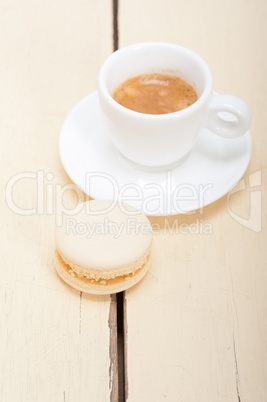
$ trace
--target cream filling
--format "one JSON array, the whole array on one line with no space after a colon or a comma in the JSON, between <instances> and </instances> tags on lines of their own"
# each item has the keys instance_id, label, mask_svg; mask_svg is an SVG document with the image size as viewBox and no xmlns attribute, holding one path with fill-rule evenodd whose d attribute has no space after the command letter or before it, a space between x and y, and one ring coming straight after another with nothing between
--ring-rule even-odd
<instances>
[{"instance_id":1,"label":"cream filling","mask_svg":"<svg viewBox=\"0 0 267 402\"><path fill-rule=\"evenodd\" d=\"M134 263L125 268L121 269L116 269L109 271L101 271L93 269L88 270L80 267L80 266L69 262L57 249L59 255L63 261L69 268L69 274L73 277L85 278L89 280L100 283L104 285L107 281L112 279L124 277L125 281L131 279L131 276L134 276L136 272L144 267L147 263L150 257L151 251L151 246L143 257Z\"/></svg>"}]
</instances>

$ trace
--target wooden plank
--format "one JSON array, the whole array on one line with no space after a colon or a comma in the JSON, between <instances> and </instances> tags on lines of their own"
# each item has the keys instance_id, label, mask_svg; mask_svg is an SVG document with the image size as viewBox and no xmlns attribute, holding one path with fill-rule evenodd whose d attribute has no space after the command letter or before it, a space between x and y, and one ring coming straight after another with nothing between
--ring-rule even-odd
<instances>
[{"instance_id":1,"label":"wooden plank","mask_svg":"<svg viewBox=\"0 0 267 402\"><path fill-rule=\"evenodd\" d=\"M210 0L181 2L157 0L138 0L134 2L121 0L119 10L119 42L121 46L148 40L157 40L173 42L189 47L208 61L214 76L214 88L219 92L236 94L248 102L252 109L253 119L251 130L253 141L253 153L251 162L241 184L244 189L220 200L191 215L162 218L151 218L152 223L160 226L160 231L155 234L151 269L146 278L137 286L126 292L126 315L128 401L148 401L215 402L252 401L265 402L267 391L267 353L266 344L267 322L266 310L267 302L266 285L267 281L266 264L266 211L263 207L266 202L266 167L265 158L267 121L265 110L266 100L266 78L267 58L262 49L266 48L267 35L265 22L267 10L266 4L262 1L246 2L239 0L227 0L221 4ZM205 224L210 225L210 234L191 233ZM177 222L178 231L171 234L166 227Z\"/></svg>"},{"instance_id":2,"label":"wooden plank","mask_svg":"<svg viewBox=\"0 0 267 402\"><path fill-rule=\"evenodd\" d=\"M55 2L26 0L22 2L16 0L8 1L0 0L0 38L1 46L0 59L1 117L0 121L1 139L1 192L3 196L7 183L7 202L1 196L1 284L0 291L1 313L0 348L1 361L0 386L1 401L23 402L38 401L102 401L117 400L118 384L114 343L110 343L110 336L116 326L116 304L110 302L109 296L103 298L91 297L70 288L57 276L53 266L54 250L54 229L59 207L63 200L68 209L85 198L70 181L60 163L58 152L58 137L64 119L74 105L97 87L97 75L100 65L112 51L112 11L111 2L107 0L67 1L59 0ZM110 361L110 353L115 356Z\"/></svg>"}]
</instances>

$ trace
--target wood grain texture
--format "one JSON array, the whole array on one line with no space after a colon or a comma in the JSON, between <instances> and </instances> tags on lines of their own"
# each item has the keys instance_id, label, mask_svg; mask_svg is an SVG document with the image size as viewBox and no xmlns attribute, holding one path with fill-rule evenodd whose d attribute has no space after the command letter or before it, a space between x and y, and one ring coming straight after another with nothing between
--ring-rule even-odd
<instances>
[{"instance_id":1,"label":"wood grain texture","mask_svg":"<svg viewBox=\"0 0 267 402\"><path fill-rule=\"evenodd\" d=\"M227 402L265 402L267 393L267 338L267 301L266 206L266 139L267 121L265 107L267 101L266 88L267 57L264 50L267 44L266 18L267 14L266 3L262 1L246 2L239 0L230 0L220 3L209 0L170 1L156 0L138 0L134 2L121 0L119 10L119 42L121 47L129 44L150 40L170 41L188 47L200 54L209 64L213 73L215 90L236 95L246 100L252 109L253 119L251 129L253 145L252 159L244 177L231 194L191 215L162 218L151 218L151 223L160 228L154 236L151 271L140 284L126 292L127 369L128 383L128 401ZM205 225L209 225L208 234L196 233ZM167 227L176 223L178 229L171 234Z\"/></svg>"},{"instance_id":2,"label":"wood grain texture","mask_svg":"<svg viewBox=\"0 0 267 402\"><path fill-rule=\"evenodd\" d=\"M98 70L103 61L112 51L112 9L110 1L51 1L17 0L8 1L0 0L0 61L1 117L0 122L1 148L1 220L0 237L1 241L0 332L0 399L4 402L45 402L110 401L112 382L116 377L115 371L109 375L110 359L110 297L98 298L89 296L72 289L57 276L53 265L54 251L54 227L59 217L58 209L63 201L66 208L71 208L86 197L70 182L60 163L58 152L58 139L61 126L66 116L75 104L96 88ZM3 199L7 188L7 200Z\"/></svg>"}]
</instances>

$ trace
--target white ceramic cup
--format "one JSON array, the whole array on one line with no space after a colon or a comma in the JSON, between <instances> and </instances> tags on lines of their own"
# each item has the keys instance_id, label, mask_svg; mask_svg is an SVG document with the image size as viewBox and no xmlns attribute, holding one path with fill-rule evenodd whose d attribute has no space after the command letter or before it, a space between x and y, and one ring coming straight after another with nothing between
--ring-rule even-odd
<instances>
[{"instance_id":1,"label":"white ceramic cup","mask_svg":"<svg viewBox=\"0 0 267 402\"><path fill-rule=\"evenodd\" d=\"M112 142L119 151L128 159L140 165L151 167L166 167L176 162L188 153L192 148L199 134L204 127L216 134L228 138L234 138L242 135L248 130L251 119L251 113L247 104L237 97L230 95L219 95L213 93L213 81L209 67L202 58L190 50L175 44L160 42L147 42L133 45L120 49L112 54L104 63L99 73L98 86L98 91L103 120ZM126 108L117 103L112 97L114 90L124 81L131 77L147 73L163 73L179 76L193 86L197 93L198 99L195 103L183 110L166 114L155 115L136 112ZM232 119L223 119L221 111L233 115Z\"/></svg>"}]
</instances>

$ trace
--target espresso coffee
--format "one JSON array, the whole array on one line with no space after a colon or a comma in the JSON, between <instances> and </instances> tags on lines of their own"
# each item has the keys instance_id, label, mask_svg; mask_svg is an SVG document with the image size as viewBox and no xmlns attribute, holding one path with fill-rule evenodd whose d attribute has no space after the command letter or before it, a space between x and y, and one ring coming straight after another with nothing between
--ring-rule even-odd
<instances>
[{"instance_id":1,"label":"espresso coffee","mask_svg":"<svg viewBox=\"0 0 267 402\"><path fill-rule=\"evenodd\" d=\"M133 77L125 81L117 87L113 94L113 99L123 106L134 111L147 114L165 114L175 112L184 109L197 101L198 97L193 87L188 83L177 76L155 73L144 74Z\"/></svg>"}]
</instances>

